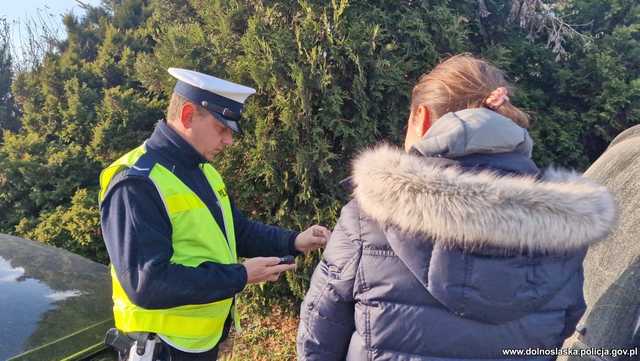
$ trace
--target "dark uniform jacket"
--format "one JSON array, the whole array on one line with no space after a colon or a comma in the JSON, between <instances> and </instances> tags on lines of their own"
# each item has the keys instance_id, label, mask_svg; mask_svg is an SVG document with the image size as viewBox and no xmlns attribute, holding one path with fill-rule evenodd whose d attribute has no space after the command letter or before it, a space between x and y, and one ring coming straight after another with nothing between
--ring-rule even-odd
<instances>
[{"instance_id":1,"label":"dark uniform jacket","mask_svg":"<svg viewBox=\"0 0 640 361\"><path fill-rule=\"evenodd\" d=\"M188 267L171 263L172 251L172 233L171 224L159 194L150 179L141 175L141 170L149 169L157 162L170 170L195 193L207 206L218 224L226 235L221 211L215 196L198 165L207 161L196 150L167 125L165 121L160 121L146 144L147 152L132 169L123 171L114 177L100 208L103 235L110 258L118 278L129 298L138 306L149 309L159 309L191 304L209 303L234 296L245 287L247 279L246 269L240 264L225 265L206 261L197 267ZM232 204L238 257L298 255L294 247L295 232L249 220Z\"/></svg>"},{"instance_id":2,"label":"dark uniform jacket","mask_svg":"<svg viewBox=\"0 0 640 361\"><path fill-rule=\"evenodd\" d=\"M523 359L502 352L508 349L548 349L558 347L573 330L584 310L582 261L588 245L606 236L614 220L614 202L606 189L572 172L560 171L540 172L530 158L532 142L526 131L506 118L486 109L469 109L447 115L437 121L411 154L385 145L366 151L355 160L353 173L354 199L345 206L321 260L314 273L309 290L302 304L297 346L299 360L394 360L399 361L508 360ZM539 355L528 360L549 360L553 357Z\"/></svg>"}]
</instances>

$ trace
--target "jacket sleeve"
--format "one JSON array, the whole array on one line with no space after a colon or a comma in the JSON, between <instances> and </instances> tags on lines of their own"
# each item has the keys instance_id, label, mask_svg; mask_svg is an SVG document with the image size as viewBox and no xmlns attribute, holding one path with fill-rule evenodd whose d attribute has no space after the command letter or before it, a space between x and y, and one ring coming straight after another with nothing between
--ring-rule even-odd
<instances>
[{"instance_id":1,"label":"jacket sleeve","mask_svg":"<svg viewBox=\"0 0 640 361\"><path fill-rule=\"evenodd\" d=\"M191 304L204 304L231 297L242 290L246 284L247 276L244 266L237 264L225 265L212 262L205 262L195 267L188 267L170 262L173 253L171 225L160 196L150 180L140 177L122 177L118 174L112 182L113 186L108 192L100 207L103 237L113 266L119 281L127 295L134 304L147 309L159 309Z\"/></svg>"},{"instance_id":2,"label":"jacket sleeve","mask_svg":"<svg viewBox=\"0 0 640 361\"><path fill-rule=\"evenodd\" d=\"M578 323L584 314L586 310L587 306L584 299L583 287L584 279L584 269L581 267L578 275L576 275L579 279L577 288L578 292L575 303L570 306L566 311L565 322L565 326L562 335L564 339L569 338L574 332Z\"/></svg>"},{"instance_id":3,"label":"jacket sleeve","mask_svg":"<svg viewBox=\"0 0 640 361\"><path fill-rule=\"evenodd\" d=\"M301 316L297 338L297 348L298 360L303 361L320 360L324 361L343 360L346 356L351 337L355 329L354 316L354 285L361 254L361 247L359 225L355 227L351 226L354 222L358 224L359 220L357 207L353 201L343 208L340 218L327 245L322 259L314 271L309 289L301 306Z\"/></svg>"},{"instance_id":4,"label":"jacket sleeve","mask_svg":"<svg viewBox=\"0 0 640 361\"><path fill-rule=\"evenodd\" d=\"M295 242L298 232L285 229L280 227L268 225L248 219L243 213L234 206L232 207L235 231L237 254L241 257L274 256L296 255L301 254L295 248Z\"/></svg>"}]
</instances>

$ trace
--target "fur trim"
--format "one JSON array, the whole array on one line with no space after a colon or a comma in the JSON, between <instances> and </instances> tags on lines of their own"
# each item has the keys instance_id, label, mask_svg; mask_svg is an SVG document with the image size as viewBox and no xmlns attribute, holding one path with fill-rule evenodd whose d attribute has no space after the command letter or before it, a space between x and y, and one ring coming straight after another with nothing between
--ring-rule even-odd
<instances>
[{"instance_id":1,"label":"fur trim","mask_svg":"<svg viewBox=\"0 0 640 361\"><path fill-rule=\"evenodd\" d=\"M394 225L406 232L426 234L435 241L468 248L494 247L534 251L558 251L576 249L605 238L615 222L615 204L612 196L605 187L597 184L574 172L556 169L548 169L540 181L530 177L499 176L487 171L478 173L464 172L456 167L445 167L428 162L428 158L408 154L399 149L383 145L361 154L354 162L353 176L355 197L363 211L377 221L385 225Z\"/></svg>"}]
</instances>

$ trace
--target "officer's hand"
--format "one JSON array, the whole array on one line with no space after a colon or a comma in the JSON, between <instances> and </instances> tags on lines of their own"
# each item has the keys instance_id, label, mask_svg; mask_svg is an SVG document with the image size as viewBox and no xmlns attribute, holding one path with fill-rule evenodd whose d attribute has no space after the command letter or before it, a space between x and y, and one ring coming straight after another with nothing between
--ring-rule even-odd
<instances>
[{"instance_id":1,"label":"officer's hand","mask_svg":"<svg viewBox=\"0 0 640 361\"><path fill-rule=\"evenodd\" d=\"M276 257L256 257L247 259L242 263L246 270L247 274L247 283L257 283L267 281L277 281L280 273L295 269L296 265L294 264L283 264L279 265L280 258Z\"/></svg>"},{"instance_id":2,"label":"officer's hand","mask_svg":"<svg viewBox=\"0 0 640 361\"><path fill-rule=\"evenodd\" d=\"M319 225L314 225L297 235L295 242L295 248L299 251L305 253L325 246L327 242L331 236L331 232L323 226Z\"/></svg>"}]
</instances>

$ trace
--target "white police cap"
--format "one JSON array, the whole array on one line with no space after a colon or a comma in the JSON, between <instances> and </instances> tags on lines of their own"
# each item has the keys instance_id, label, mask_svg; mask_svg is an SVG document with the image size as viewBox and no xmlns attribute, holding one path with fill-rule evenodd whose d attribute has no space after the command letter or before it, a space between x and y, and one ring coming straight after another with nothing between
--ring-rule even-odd
<instances>
[{"instance_id":1,"label":"white police cap","mask_svg":"<svg viewBox=\"0 0 640 361\"><path fill-rule=\"evenodd\" d=\"M168 72L178 80L174 89L174 92L199 105L205 108L226 126L233 130L234 132L241 133L240 123L241 114L245 100L251 95L255 93L255 89L214 77L210 75L190 70L178 68L169 68Z\"/></svg>"}]
</instances>

